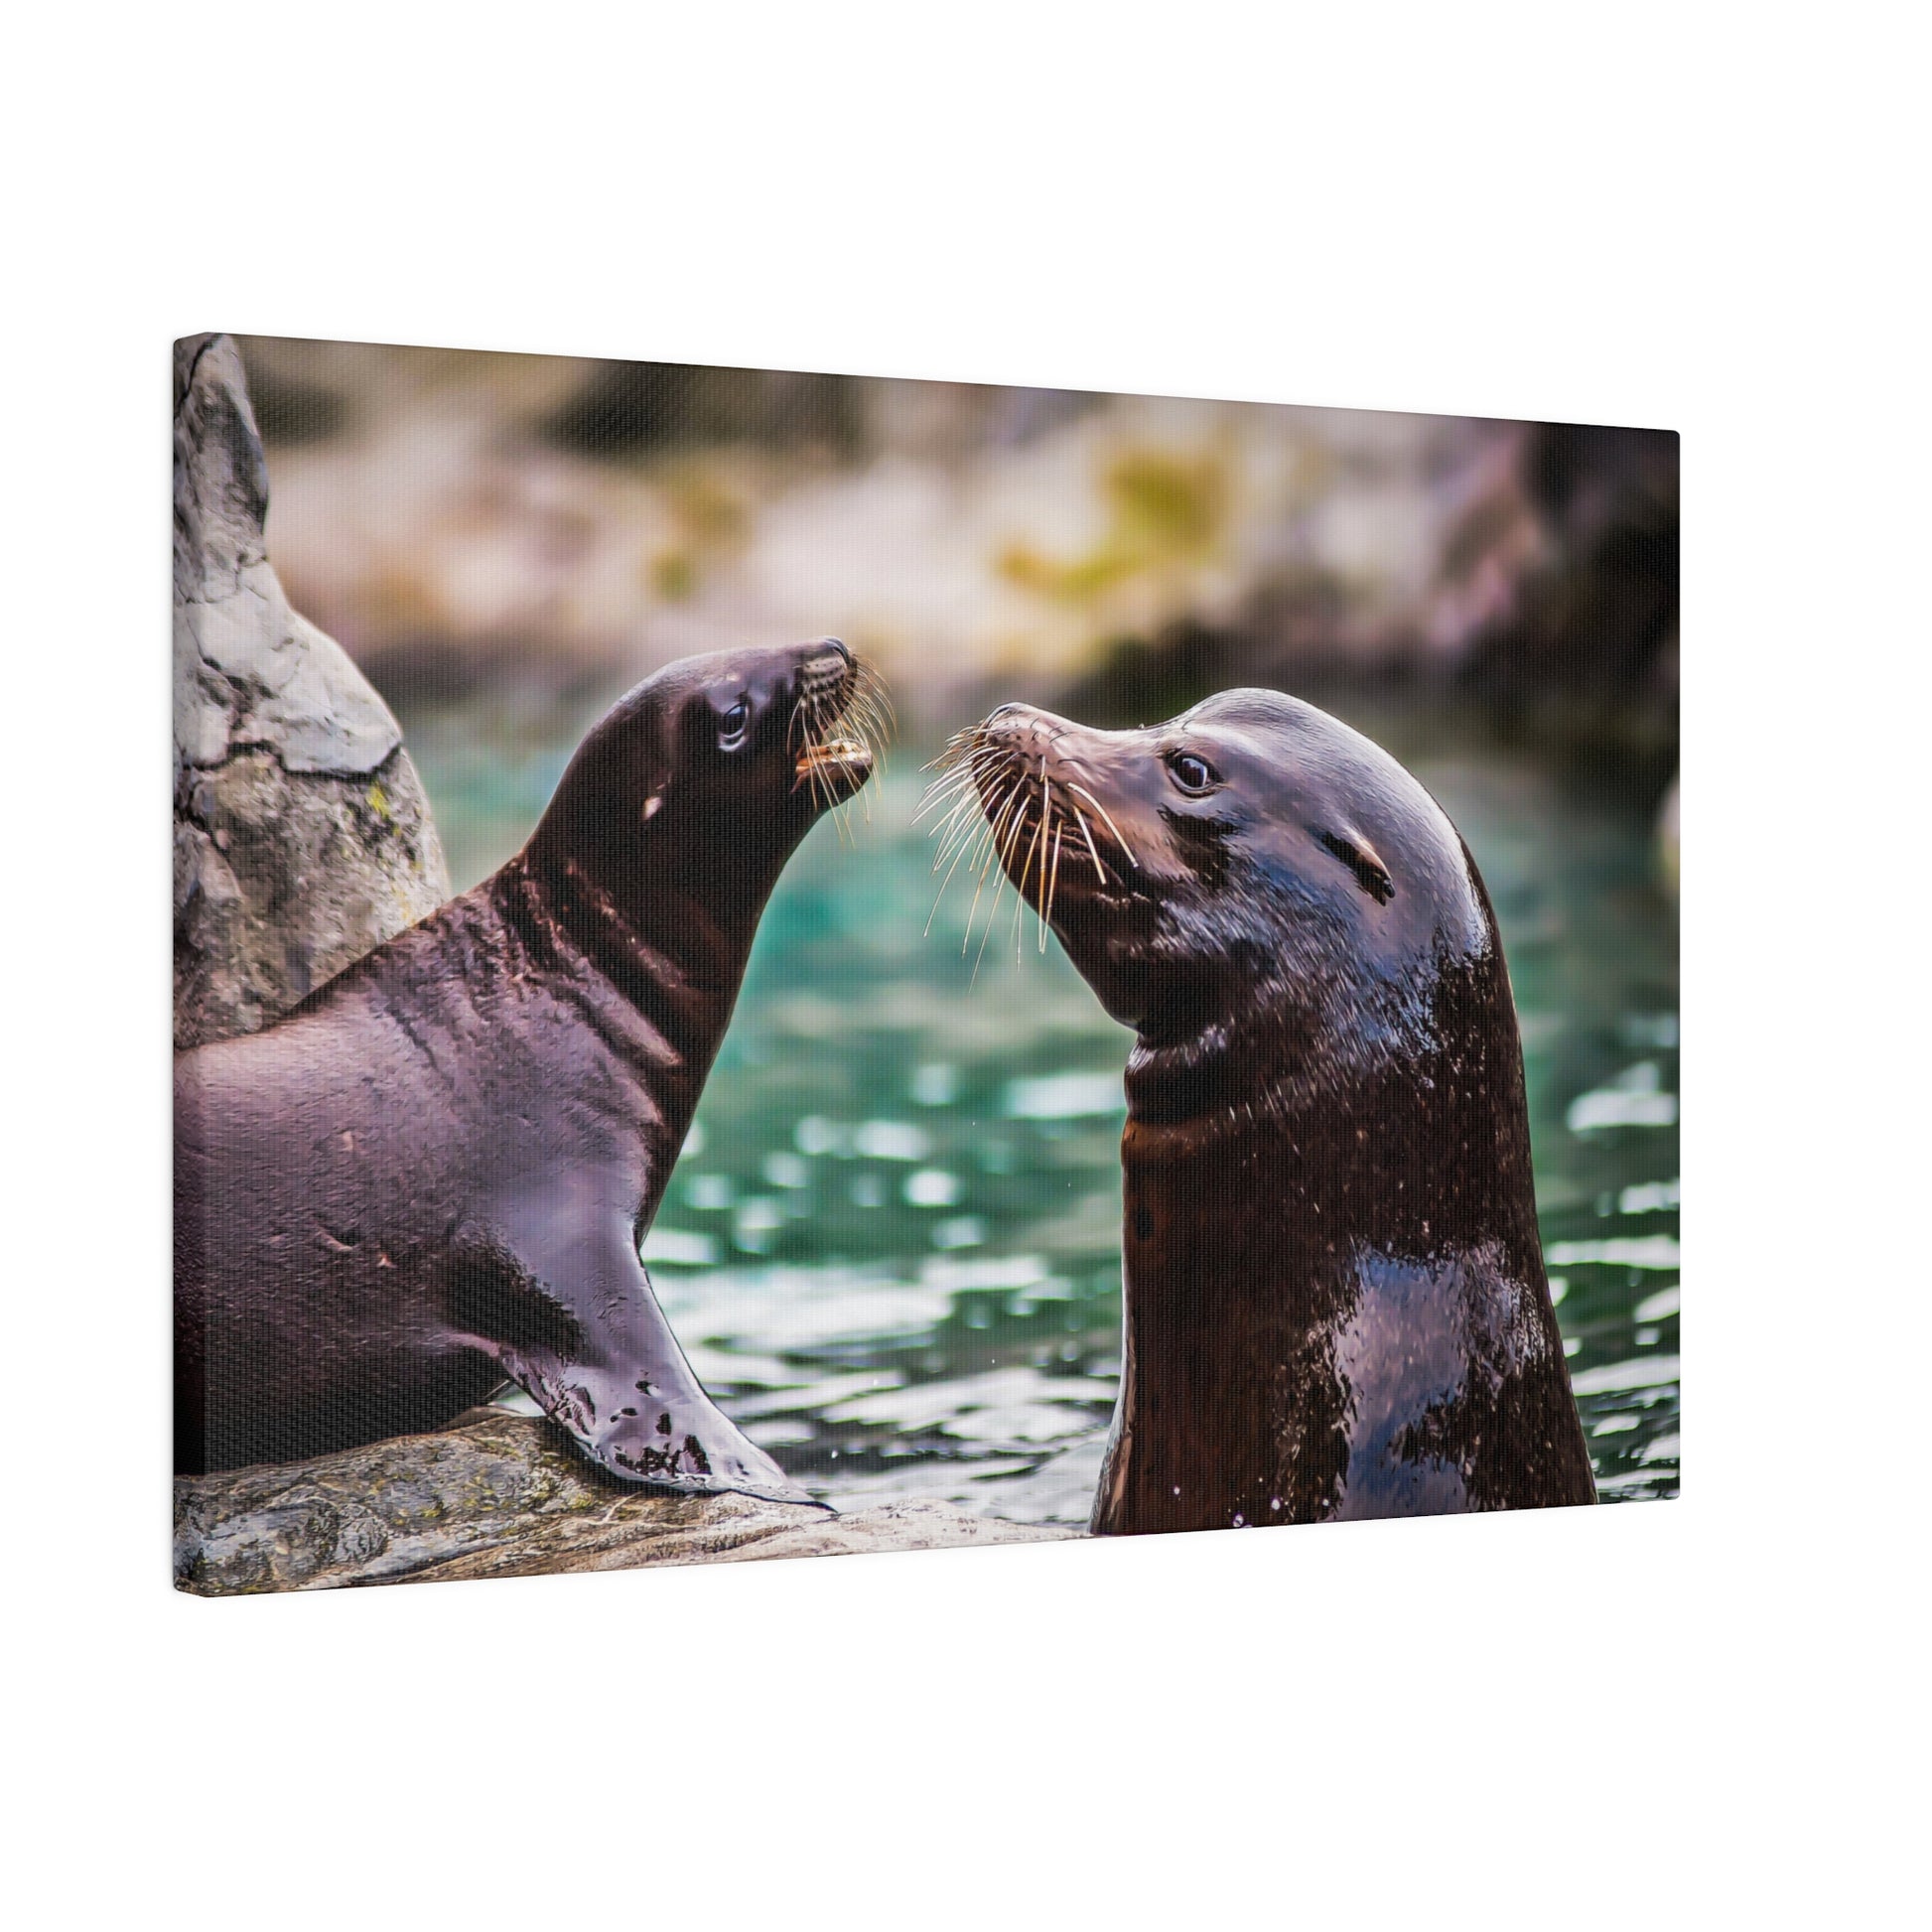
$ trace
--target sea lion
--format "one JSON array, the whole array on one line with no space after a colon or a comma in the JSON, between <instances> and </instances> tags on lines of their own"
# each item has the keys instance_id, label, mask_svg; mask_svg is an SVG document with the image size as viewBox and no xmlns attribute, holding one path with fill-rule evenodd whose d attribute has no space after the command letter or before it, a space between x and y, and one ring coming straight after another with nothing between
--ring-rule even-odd
<instances>
[{"instance_id":1,"label":"sea lion","mask_svg":"<svg viewBox=\"0 0 1932 1932\"><path fill-rule=\"evenodd\" d=\"M801 1498L779 1469L712 1405L666 1324L638 1256L735 1003L759 918L783 866L814 819L858 791L872 769L873 701L851 652L829 639L683 659L635 686L584 738L526 847L488 880L355 962L265 1032L199 1047L176 1061L176 1468L185 1473L291 1460L445 1425L509 1376L613 1475L674 1487Z\"/></svg>"},{"instance_id":2,"label":"sea lion","mask_svg":"<svg viewBox=\"0 0 1932 1932\"><path fill-rule=\"evenodd\" d=\"M1269 690L1225 691L1164 725L1100 732L1023 705L1005 705L951 744L952 836L978 835L981 879L996 859L1115 1019L1136 1030L1124 1078L1124 1370L1091 1528L1126 1533L1593 1502L1593 1479L1548 1288L1537 1230L1520 1038L1494 916L1475 863L1437 801L1380 748L1311 706Z\"/></svg>"}]
</instances>

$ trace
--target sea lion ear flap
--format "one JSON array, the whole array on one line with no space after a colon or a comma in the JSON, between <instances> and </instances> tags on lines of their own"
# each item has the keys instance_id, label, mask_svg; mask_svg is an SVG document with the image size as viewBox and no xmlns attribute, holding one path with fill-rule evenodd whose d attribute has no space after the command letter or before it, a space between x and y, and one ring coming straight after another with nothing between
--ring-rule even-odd
<instances>
[{"instance_id":1,"label":"sea lion ear flap","mask_svg":"<svg viewBox=\"0 0 1932 1932\"><path fill-rule=\"evenodd\" d=\"M1382 904L1388 903L1395 894L1394 882L1388 869L1367 839L1359 833L1351 832L1340 834L1323 831L1318 836L1321 844L1353 872L1361 889Z\"/></svg>"}]
</instances>

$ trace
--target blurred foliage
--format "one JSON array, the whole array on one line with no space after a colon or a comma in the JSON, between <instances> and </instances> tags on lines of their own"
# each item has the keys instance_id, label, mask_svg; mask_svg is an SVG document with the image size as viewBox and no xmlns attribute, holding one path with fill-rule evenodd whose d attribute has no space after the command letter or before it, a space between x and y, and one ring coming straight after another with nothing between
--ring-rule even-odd
<instances>
[{"instance_id":1,"label":"blurred foliage","mask_svg":"<svg viewBox=\"0 0 1932 1932\"><path fill-rule=\"evenodd\" d=\"M272 550L297 606L340 639L404 713L462 696L521 691L537 707L603 700L668 658L750 640L838 633L884 670L914 733L942 731L989 699L1026 696L1108 723L1151 721L1231 683L1274 684L1311 695L1408 694L1585 768L1610 763L1633 796L1658 800L1677 762L1678 439L1666 432L271 339L240 341L270 454Z\"/></svg>"},{"instance_id":2,"label":"blurred foliage","mask_svg":"<svg viewBox=\"0 0 1932 1932\"><path fill-rule=\"evenodd\" d=\"M1173 716L1243 678L1236 653L1226 638L1198 623L1184 622L1173 626L1153 640L1131 637L1111 639L1092 668L1070 685L1063 700L1067 714L1104 729L1135 728Z\"/></svg>"},{"instance_id":3,"label":"blurred foliage","mask_svg":"<svg viewBox=\"0 0 1932 1932\"><path fill-rule=\"evenodd\" d=\"M1000 558L999 569L1014 584L1064 601L1080 603L1136 574L1201 561L1211 553L1224 530L1231 488L1223 463L1211 455L1192 460L1161 450L1131 450L1116 458L1106 469L1101 487L1108 511L1107 531L1096 546L1072 562L1055 562L1025 541L1013 544Z\"/></svg>"},{"instance_id":4,"label":"blurred foliage","mask_svg":"<svg viewBox=\"0 0 1932 1932\"><path fill-rule=\"evenodd\" d=\"M561 449L597 458L636 460L666 453L749 442L780 450L816 450L845 459L857 453L864 436L864 408L860 382L845 376L623 361L608 362L542 426L544 435Z\"/></svg>"}]
</instances>

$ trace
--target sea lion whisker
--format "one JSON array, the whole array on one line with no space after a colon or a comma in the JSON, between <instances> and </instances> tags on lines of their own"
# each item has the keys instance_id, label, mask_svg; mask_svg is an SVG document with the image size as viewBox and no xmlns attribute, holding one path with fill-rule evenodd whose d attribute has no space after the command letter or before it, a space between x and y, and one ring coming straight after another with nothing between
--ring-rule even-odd
<instances>
[{"instance_id":1,"label":"sea lion whisker","mask_svg":"<svg viewBox=\"0 0 1932 1932\"><path fill-rule=\"evenodd\" d=\"M975 835L967 835L960 839L951 863L936 892L924 930L924 936L929 936L932 924L947 888L963 860L976 842Z\"/></svg>"},{"instance_id":2,"label":"sea lion whisker","mask_svg":"<svg viewBox=\"0 0 1932 1932\"><path fill-rule=\"evenodd\" d=\"M961 952L963 957L970 942L980 902L985 894L987 879L995 859L992 843L991 828L987 826L969 849L968 862L974 871L974 890L962 935Z\"/></svg>"},{"instance_id":3,"label":"sea lion whisker","mask_svg":"<svg viewBox=\"0 0 1932 1932\"><path fill-rule=\"evenodd\" d=\"M975 795L974 772L966 767L954 772L945 774L929 785L914 812L912 823L917 823L937 810L939 806L953 799L972 799Z\"/></svg>"},{"instance_id":4,"label":"sea lion whisker","mask_svg":"<svg viewBox=\"0 0 1932 1932\"><path fill-rule=\"evenodd\" d=\"M815 786L822 784L839 843L845 845L854 843L850 828L847 804L835 796L829 774L823 770L824 759L814 755L811 759L811 768ZM813 691L806 696L810 712L811 751L821 755L829 749L831 741L826 719L826 705L822 694Z\"/></svg>"},{"instance_id":5,"label":"sea lion whisker","mask_svg":"<svg viewBox=\"0 0 1932 1932\"><path fill-rule=\"evenodd\" d=\"M821 767L819 755L823 749L823 741L818 729L818 699L816 693L807 691L800 695L793 712L792 727L800 736L799 756L803 763L807 783L815 808L822 809L831 799L829 782Z\"/></svg>"},{"instance_id":6,"label":"sea lion whisker","mask_svg":"<svg viewBox=\"0 0 1932 1932\"><path fill-rule=\"evenodd\" d=\"M962 934L961 956L964 956L970 944L971 935L976 919L978 906L983 896L991 857L990 849L977 845L974 849L976 870L974 895L969 904L968 916ZM982 851L986 851L986 858L983 862L979 856Z\"/></svg>"},{"instance_id":7,"label":"sea lion whisker","mask_svg":"<svg viewBox=\"0 0 1932 1932\"><path fill-rule=\"evenodd\" d=\"M940 780L930 790L921 809L929 812L952 798L963 798L976 802L979 792L979 781L981 774L970 768L963 769Z\"/></svg>"},{"instance_id":8,"label":"sea lion whisker","mask_svg":"<svg viewBox=\"0 0 1932 1932\"><path fill-rule=\"evenodd\" d=\"M934 821L927 830L927 837L937 837L952 821L955 813L970 800L969 794L961 788L947 794L930 794L922 800L912 815L911 822L915 827L930 819Z\"/></svg>"},{"instance_id":9,"label":"sea lion whisker","mask_svg":"<svg viewBox=\"0 0 1932 1932\"><path fill-rule=\"evenodd\" d=\"M929 869L929 873L937 873L946 863L956 844L972 836L979 822L976 815L961 814L936 827L927 836L938 843Z\"/></svg>"},{"instance_id":10,"label":"sea lion whisker","mask_svg":"<svg viewBox=\"0 0 1932 1932\"><path fill-rule=\"evenodd\" d=\"M1020 780L1015 777L1009 779L1002 798L997 818L990 818L996 839L1001 837L1010 825L1017 837L1019 820L1011 818L1017 803L1023 819L1025 810Z\"/></svg>"},{"instance_id":11,"label":"sea lion whisker","mask_svg":"<svg viewBox=\"0 0 1932 1932\"><path fill-rule=\"evenodd\" d=\"M974 827L974 838L977 842L983 830L988 840L993 836L993 824L990 819L982 819L979 824L969 819L965 822ZM978 843L973 849L978 851ZM979 864L977 859L973 864Z\"/></svg>"},{"instance_id":12,"label":"sea lion whisker","mask_svg":"<svg viewBox=\"0 0 1932 1932\"><path fill-rule=\"evenodd\" d=\"M929 831L928 836L940 840L943 846L959 829L973 830L986 821L986 815L976 788L969 788L953 801L943 818Z\"/></svg>"},{"instance_id":13,"label":"sea lion whisker","mask_svg":"<svg viewBox=\"0 0 1932 1932\"><path fill-rule=\"evenodd\" d=\"M841 844L856 846L857 840L850 821L850 795L842 800L835 795L827 765L835 746L832 728L847 718L852 704L849 697L834 705L823 692L807 693L810 718L810 766L815 794L821 786ZM862 812L868 825L871 821L869 793L862 796ZM860 726L860 750L870 755L872 748Z\"/></svg>"},{"instance_id":14,"label":"sea lion whisker","mask_svg":"<svg viewBox=\"0 0 1932 1932\"><path fill-rule=\"evenodd\" d=\"M836 801L828 775L820 759L813 757L811 760L811 775L814 798L823 797L825 807L832 809L836 824Z\"/></svg>"},{"instance_id":15,"label":"sea lion whisker","mask_svg":"<svg viewBox=\"0 0 1932 1932\"><path fill-rule=\"evenodd\" d=\"M1011 809L1019 790L1017 781L1010 781L1002 799L997 820L989 813L984 859L980 866L973 899L962 943L962 957L969 945L973 921L987 879L997 861L1005 862L1000 846L1000 826ZM994 913L989 906L988 936L992 928ZM976 982L978 963L977 956L972 980ZM983 956L986 941L983 936L981 950Z\"/></svg>"},{"instance_id":16,"label":"sea lion whisker","mask_svg":"<svg viewBox=\"0 0 1932 1932\"><path fill-rule=\"evenodd\" d=\"M1087 788L1071 780L1065 780L1067 789L1078 793L1092 804L1110 830L1131 864L1138 868L1138 860L1129 844L1102 802Z\"/></svg>"},{"instance_id":17,"label":"sea lion whisker","mask_svg":"<svg viewBox=\"0 0 1932 1932\"><path fill-rule=\"evenodd\" d=\"M883 775L887 767L887 748L894 734L896 717L890 718L881 708L883 689L867 682L863 672L842 716L856 738L862 751L873 759L878 772Z\"/></svg>"},{"instance_id":18,"label":"sea lion whisker","mask_svg":"<svg viewBox=\"0 0 1932 1932\"><path fill-rule=\"evenodd\" d=\"M947 737L940 750L924 768L929 769L950 769L987 743L982 726L974 725L954 732Z\"/></svg>"},{"instance_id":19,"label":"sea lion whisker","mask_svg":"<svg viewBox=\"0 0 1932 1932\"><path fill-rule=\"evenodd\" d=\"M962 815L938 829L933 836L944 834L930 868L930 874L937 874L957 852L963 851L973 843L983 828L983 822L978 815Z\"/></svg>"},{"instance_id":20,"label":"sea lion whisker","mask_svg":"<svg viewBox=\"0 0 1932 1932\"><path fill-rule=\"evenodd\" d=\"M896 709L884 676L868 661L861 661L857 666L852 688L854 702L864 707L868 715L879 719L883 738L896 735L897 722Z\"/></svg>"},{"instance_id":21,"label":"sea lion whisker","mask_svg":"<svg viewBox=\"0 0 1932 1932\"><path fill-rule=\"evenodd\" d=\"M1041 813L1038 837L1042 842L1052 818L1051 785L1042 760L1040 775L1041 797ZM1038 896L1041 929L1040 950L1044 951L1044 935L1046 920L1046 867L1045 854L1042 846L1040 858L1040 872Z\"/></svg>"},{"instance_id":22,"label":"sea lion whisker","mask_svg":"<svg viewBox=\"0 0 1932 1932\"><path fill-rule=\"evenodd\" d=\"M871 759L876 774L882 780L888 768L887 745L891 734L875 710L870 696L861 688L842 717L862 756ZM873 787L869 786L859 793L865 824L872 824L871 804Z\"/></svg>"},{"instance_id":23,"label":"sea lion whisker","mask_svg":"<svg viewBox=\"0 0 1932 1932\"><path fill-rule=\"evenodd\" d=\"M957 759L931 761L921 769L937 771L928 784L914 815L914 822L929 814L948 798L974 791L980 778L990 775L997 769L997 761L977 748Z\"/></svg>"},{"instance_id":24,"label":"sea lion whisker","mask_svg":"<svg viewBox=\"0 0 1932 1932\"><path fill-rule=\"evenodd\" d=\"M982 872L982 883L997 870L1002 880L1010 873L1014 847L1019 843L1024 827L1024 808L1022 812L1008 820L1006 832L998 835L989 847ZM999 886L993 887L993 897L999 897Z\"/></svg>"},{"instance_id":25,"label":"sea lion whisker","mask_svg":"<svg viewBox=\"0 0 1932 1932\"><path fill-rule=\"evenodd\" d=\"M971 934L987 877L987 867L982 863L977 874L973 898L970 902L968 916L962 935L961 956L964 957L970 944Z\"/></svg>"},{"instance_id":26,"label":"sea lion whisker","mask_svg":"<svg viewBox=\"0 0 1932 1932\"><path fill-rule=\"evenodd\" d=\"M993 875L999 855L994 825L990 823L985 827L984 839L974 848L977 869L974 893L962 938L962 958L969 946L979 904L984 895L988 878ZM990 935L995 915L992 905L996 904L999 888L996 884L993 902L989 903L988 921L981 942L980 955L976 956L974 974L976 980L979 956L983 956L987 939Z\"/></svg>"},{"instance_id":27,"label":"sea lion whisker","mask_svg":"<svg viewBox=\"0 0 1932 1932\"><path fill-rule=\"evenodd\" d=\"M1077 822L1095 868L1097 877L1103 889L1107 882L1107 877L1084 816L1076 802L1070 806Z\"/></svg>"},{"instance_id":28,"label":"sea lion whisker","mask_svg":"<svg viewBox=\"0 0 1932 1932\"><path fill-rule=\"evenodd\" d=\"M1039 951L1043 954L1046 948L1046 936L1049 929L1057 883L1057 876L1065 821L1063 817L1055 826L1050 875L1042 917L1039 938Z\"/></svg>"},{"instance_id":29,"label":"sea lion whisker","mask_svg":"<svg viewBox=\"0 0 1932 1932\"><path fill-rule=\"evenodd\" d=\"M920 766L921 770L947 774L959 768L964 753L967 734L955 733L948 738L935 756Z\"/></svg>"},{"instance_id":30,"label":"sea lion whisker","mask_svg":"<svg viewBox=\"0 0 1932 1932\"><path fill-rule=\"evenodd\" d=\"M973 971L969 978L969 991L976 985L977 977L995 921L995 912L990 906L988 919L978 952L975 956Z\"/></svg>"},{"instance_id":31,"label":"sea lion whisker","mask_svg":"<svg viewBox=\"0 0 1932 1932\"><path fill-rule=\"evenodd\" d=\"M1019 802L1018 809L1009 819L999 839L998 859L1002 868L1010 870L1012 860L1028 821L1025 800Z\"/></svg>"},{"instance_id":32,"label":"sea lion whisker","mask_svg":"<svg viewBox=\"0 0 1932 1932\"><path fill-rule=\"evenodd\" d=\"M1035 856L1040 849L1040 843L1045 827L1043 815L1035 825L1033 839L1029 847L1027 860L1020 879L1016 882L1017 892L1014 931L1017 961L1022 956L1019 944L1020 917L1027 905L1027 885L1032 875ZM1041 903L1043 907L1043 868L1042 864Z\"/></svg>"},{"instance_id":33,"label":"sea lion whisker","mask_svg":"<svg viewBox=\"0 0 1932 1932\"><path fill-rule=\"evenodd\" d=\"M1000 856L1001 866L1024 899L1027 874L1024 866L1018 879L1012 878L1013 863L1031 820L1024 803L1011 825L1007 836L1003 842Z\"/></svg>"},{"instance_id":34,"label":"sea lion whisker","mask_svg":"<svg viewBox=\"0 0 1932 1932\"><path fill-rule=\"evenodd\" d=\"M976 793L967 793L954 800L943 817L927 831L927 837L945 844L962 828L971 829L984 821Z\"/></svg>"}]
</instances>

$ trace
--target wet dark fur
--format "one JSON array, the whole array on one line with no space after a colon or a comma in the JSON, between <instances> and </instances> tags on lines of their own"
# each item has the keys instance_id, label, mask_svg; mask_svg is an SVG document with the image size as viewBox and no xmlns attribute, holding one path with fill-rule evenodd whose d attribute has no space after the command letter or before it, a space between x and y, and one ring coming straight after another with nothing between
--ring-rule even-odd
<instances>
[{"instance_id":1,"label":"wet dark fur","mask_svg":"<svg viewBox=\"0 0 1932 1932\"><path fill-rule=\"evenodd\" d=\"M1539 1249L1519 1033L1491 906L1468 851L1428 793L1379 749L1316 710L1274 692L1233 691L1147 731L1100 733L1010 705L955 743L954 763L992 830L987 851L1042 914L1112 1015L1137 1031L1126 1077L1123 1381L1092 1527L1115 1533L1591 1502L1595 1491Z\"/></svg>"},{"instance_id":2,"label":"wet dark fur","mask_svg":"<svg viewBox=\"0 0 1932 1932\"><path fill-rule=\"evenodd\" d=\"M849 652L827 641L684 660L637 686L588 734L526 849L488 880L354 964L268 1031L185 1053L176 1066L176 1468L190 1472L303 1457L447 1423L509 1375L614 1474L689 1488L795 1494L779 1469L711 1405L668 1328L637 1256L730 1017L759 915L784 863L819 812L856 790L871 768L864 749L799 769L802 749L868 706Z\"/></svg>"}]
</instances>

